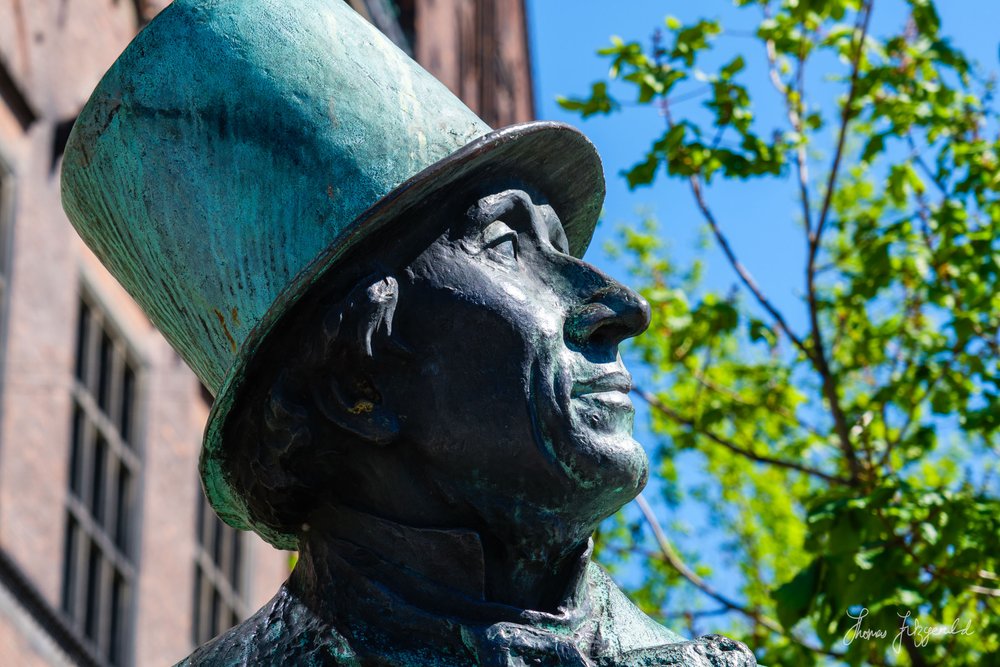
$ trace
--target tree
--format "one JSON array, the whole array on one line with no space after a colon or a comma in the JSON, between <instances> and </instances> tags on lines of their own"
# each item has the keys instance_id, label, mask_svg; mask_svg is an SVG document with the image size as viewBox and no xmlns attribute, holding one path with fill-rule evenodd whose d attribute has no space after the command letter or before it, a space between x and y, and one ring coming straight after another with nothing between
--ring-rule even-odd
<instances>
[{"instance_id":1,"label":"tree","mask_svg":"<svg viewBox=\"0 0 1000 667\"><path fill-rule=\"evenodd\" d=\"M583 116L623 113L623 98L663 115L664 130L624 176L633 190L670 178L686 183L708 230L736 275L739 292L720 294L702 287L699 264L682 270L669 259L653 221L624 231L618 249L652 307L653 325L634 345L654 383L634 390L648 405L657 442L652 461L661 481L651 486L666 504L701 503L726 536L741 575L738 595L721 595L695 554L679 554L653 505L640 498L641 516L624 515L599 536L600 558L613 567L637 561L645 576L632 592L648 612L666 618L677 612L676 590L690 584L709 604L682 615L727 614L730 632L749 644L767 665L996 665L1000 642L1000 512L997 471L1000 448L1000 145L993 86L943 34L933 0L897 0L908 16L893 34L878 38L870 28L874 0L735 0L741 18L757 25L742 53L724 52L726 27L713 19L684 24L670 17L649 43L616 39L599 53L610 61L610 74L585 96L559 100L562 106ZM727 242L727 225L713 213L711 185L720 179L785 181L795 186L806 259L802 279L805 322L797 325L768 298ZM693 489L678 477L675 458L694 451L708 481ZM766 62L772 87L752 90L741 81L754 51ZM811 90L819 74L833 74L840 98L830 104ZM776 94L782 118L758 118L754 101ZM702 95L701 107L676 103Z\"/></svg>"}]
</instances>

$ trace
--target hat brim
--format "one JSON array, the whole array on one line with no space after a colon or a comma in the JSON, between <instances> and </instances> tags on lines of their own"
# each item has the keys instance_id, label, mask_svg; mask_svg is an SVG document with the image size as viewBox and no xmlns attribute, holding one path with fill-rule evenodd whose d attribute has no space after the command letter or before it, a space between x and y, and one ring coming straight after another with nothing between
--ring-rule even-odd
<instances>
[{"instance_id":1,"label":"hat brim","mask_svg":"<svg viewBox=\"0 0 1000 667\"><path fill-rule=\"evenodd\" d=\"M408 179L359 216L334 242L326 248L287 286L244 341L217 394L207 422L199 466L207 498L218 514L230 525L255 532L278 549L297 549L297 537L256 522L230 481L224 455L227 450L227 426L230 417L240 406L262 350L280 337L290 310L335 268L358 243L387 228L430 197L472 177L489 183L491 177L505 179L514 178L538 188L561 219L572 256L582 257L589 244L603 204L605 184L601 161L592 143L574 127L560 123L541 121L515 125L486 134Z\"/></svg>"}]
</instances>

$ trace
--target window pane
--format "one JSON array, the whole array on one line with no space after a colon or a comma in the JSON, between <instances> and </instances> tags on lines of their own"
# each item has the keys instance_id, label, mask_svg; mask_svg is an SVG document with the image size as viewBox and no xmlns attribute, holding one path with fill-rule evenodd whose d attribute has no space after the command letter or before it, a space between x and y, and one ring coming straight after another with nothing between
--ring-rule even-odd
<instances>
[{"instance_id":1,"label":"window pane","mask_svg":"<svg viewBox=\"0 0 1000 667\"><path fill-rule=\"evenodd\" d=\"M211 622L209 633L209 637L213 637L220 633L220 629L221 597L218 590L216 588L212 593L212 601L210 614Z\"/></svg>"},{"instance_id":2,"label":"window pane","mask_svg":"<svg viewBox=\"0 0 1000 667\"><path fill-rule=\"evenodd\" d=\"M203 606L202 602L203 596L203 577L201 568L196 566L195 570L194 591L194 608L192 628L192 643L196 645L202 644L206 639L202 637L201 629L203 622Z\"/></svg>"},{"instance_id":3,"label":"window pane","mask_svg":"<svg viewBox=\"0 0 1000 667\"><path fill-rule=\"evenodd\" d=\"M213 548L212 552L213 558L213 563L218 567L220 567L223 561L222 556L225 536L224 531L225 526L220 520L216 519L213 523L214 530L213 541Z\"/></svg>"},{"instance_id":4,"label":"window pane","mask_svg":"<svg viewBox=\"0 0 1000 667\"><path fill-rule=\"evenodd\" d=\"M87 570L87 586L86 590L87 600L85 622L85 635L92 640L97 640L97 630L99 621L101 592L100 588L101 568L101 557L100 550L96 542L91 541L90 545Z\"/></svg>"},{"instance_id":5,"label":"window pane","mask_svg":"<svg viewBox=\"0 0 1000 667\"><path fill-rule=\"evenodd\" d=\"M107 414L109 411L109 400L112 381L113 359L113 344L108 334L102 332L99 357L99 379L98 386L96 390L98 404L101 410Z\"/></svg>"},{"instance_id":6,"label":"window pane","mask_svg":"<svg viewBox=\"0 0 1000 667\"><path fill-rule=\"evenodd\" d=\"M231 529L231 538L233 543L232 554L232 559L230 579L231 586L233 591L238 594L242 593L241 579L242 573L241 569L243 554L242 545L243 539L243 535L238 531Z\"/></svg>"},{"instance_id":7,"label":"window pane","mask_svg":"<svg viewBox=\"0 0 1000 667\"><path fill-rule=\"evenodd\" d=\"M90 507L91 515L99 526L103 524L105 514L104 510L106 494L105 484L108 452L108 445L103 436L98 436L95 446L92 474L91 499Z\"/></svg>"},{"instance_id":8,"label":"window pane","mask_svg":"<svg viewBox=\"0 0 1000 667\"><path fill-rule=\"evenodd\" d=\"M109 650L109 661L111 665L121 665L122 647L121 627L122 619L122 610L124 606L124 596L126 592L124 578L117 572L114 577L111 599Z\"/></svg>"},{"instance_id":9,"label":"window pane","mask_svg":"<svg viewBox=\"0 0 1000 667\"><path fill-rule=\"evenodd\" d=\"M116 494L117 516L114 534L114 542L124 556L128 556L128 532L130 512L131 474L125 463L120 461L118 465L117 496Z\"/></svg>"},{"instance_id":10,"label":"window pane","mask_svg":"<svg viewBox=\"0 0 1000 667\"><path fill-rule=\"evenodd\" d=\"M84 385L88 384L88 371L89 330L90 324L91 314L89 309L85 302L81 302L79 312L77 334L76 365L76 376Z\"/></svg>"},{"instance_id":11,"label":"window pane","mask_svg":"<svg viewBox=\"0 0 1000 667\"><path fill-rule=\"evenodd\" d=\"M62 599L62 610L71 616L75 613L77 599L77 591L78 583L76 575L76 564L79 559L79 531L75 520L70 515L67 519L65 539Z\"/></svg>"},{"instance_id":12,"label":"window pane","mask_svg":"<svg viewBox=\"0 0 1000 667\"><path fill-rule=\"evenodd\" d=\"M122 382L122 387L120 413L119 432L123 441L127 444L131 445L132 439L131 429L132 425L132 413L134 402L135 380L134 370L127 364L125 364Z\"/></svg>"},{"instance_id":13,"label":"window pane","mask_svg":"<svg viewBox=\"0 0 1000 667\"><path fill-rule=\"evenodd\" d=\"M84 416L80 407L75 405L73 417L70 468L69 475L70 489L77 498L82 498L82 485L85 429Z\"/></svg>"}]
</instances>

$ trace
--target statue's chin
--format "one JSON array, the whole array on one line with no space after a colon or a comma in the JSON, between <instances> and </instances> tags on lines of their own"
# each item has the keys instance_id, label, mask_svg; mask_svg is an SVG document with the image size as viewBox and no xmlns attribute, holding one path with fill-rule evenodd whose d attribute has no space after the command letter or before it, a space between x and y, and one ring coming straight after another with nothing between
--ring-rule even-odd
<instances>
[{"instance_id":1,"label":"statue's chin","mask_svg":"<svg viewBox=\"0 0 1000 667\"><path fill-rule=\"evenodd\" d=\"M611 446L605 442L595 468L593 495L599 504L595 512L599 521L613 514L637 496L645 486L648 480L649 465L647 456L640 444L630 437L621 438Z\"/></svg>"},{"instance_id":2,"label":"statue's chin","mask_svg":"<svg viewBox=\"0 0 1000 667\"><path fill-rule=\"evenodd\" d=\"M648 459L642 447L628 435L614 438L604 437L577 440L571 453L560 460L568 488L559 511L567 517L573 516L578 523L588 525L595 529L599 523L616 512L638 495L647 484L649 467Z\"/></svg>"}]
</instances>

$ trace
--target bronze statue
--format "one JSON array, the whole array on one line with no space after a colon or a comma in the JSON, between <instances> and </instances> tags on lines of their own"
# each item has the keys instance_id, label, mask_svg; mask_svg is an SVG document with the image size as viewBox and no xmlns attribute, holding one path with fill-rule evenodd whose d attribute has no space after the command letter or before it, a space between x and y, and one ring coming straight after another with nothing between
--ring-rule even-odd
<instances>
[{"instance_id":1,"label":"bronze statue","mask_svg":"<svg viewBox=\"0 0 1000 667\"><path fill-rule=\"evenodd\" d=\"M590 142L569 126L539 122L494 131L343 3L333 0L177 0L141 33L101 82L74 129L64 160L63 204L77 229L216 396L201 457L202 480L212 505L232 526L255 531L277 547L300 550L298 566L272 601L248 620L198 649L183 665L756 665L744 645L715 635L688 642L644 616L590 559L590 537L598 523L636 496L646 481L647 459L631 435L630 379L618 355L618 344L648 326L648 306L639 295L580 260L593 232L604 191L601 164Z\"/></svg>"}]
</instances>

